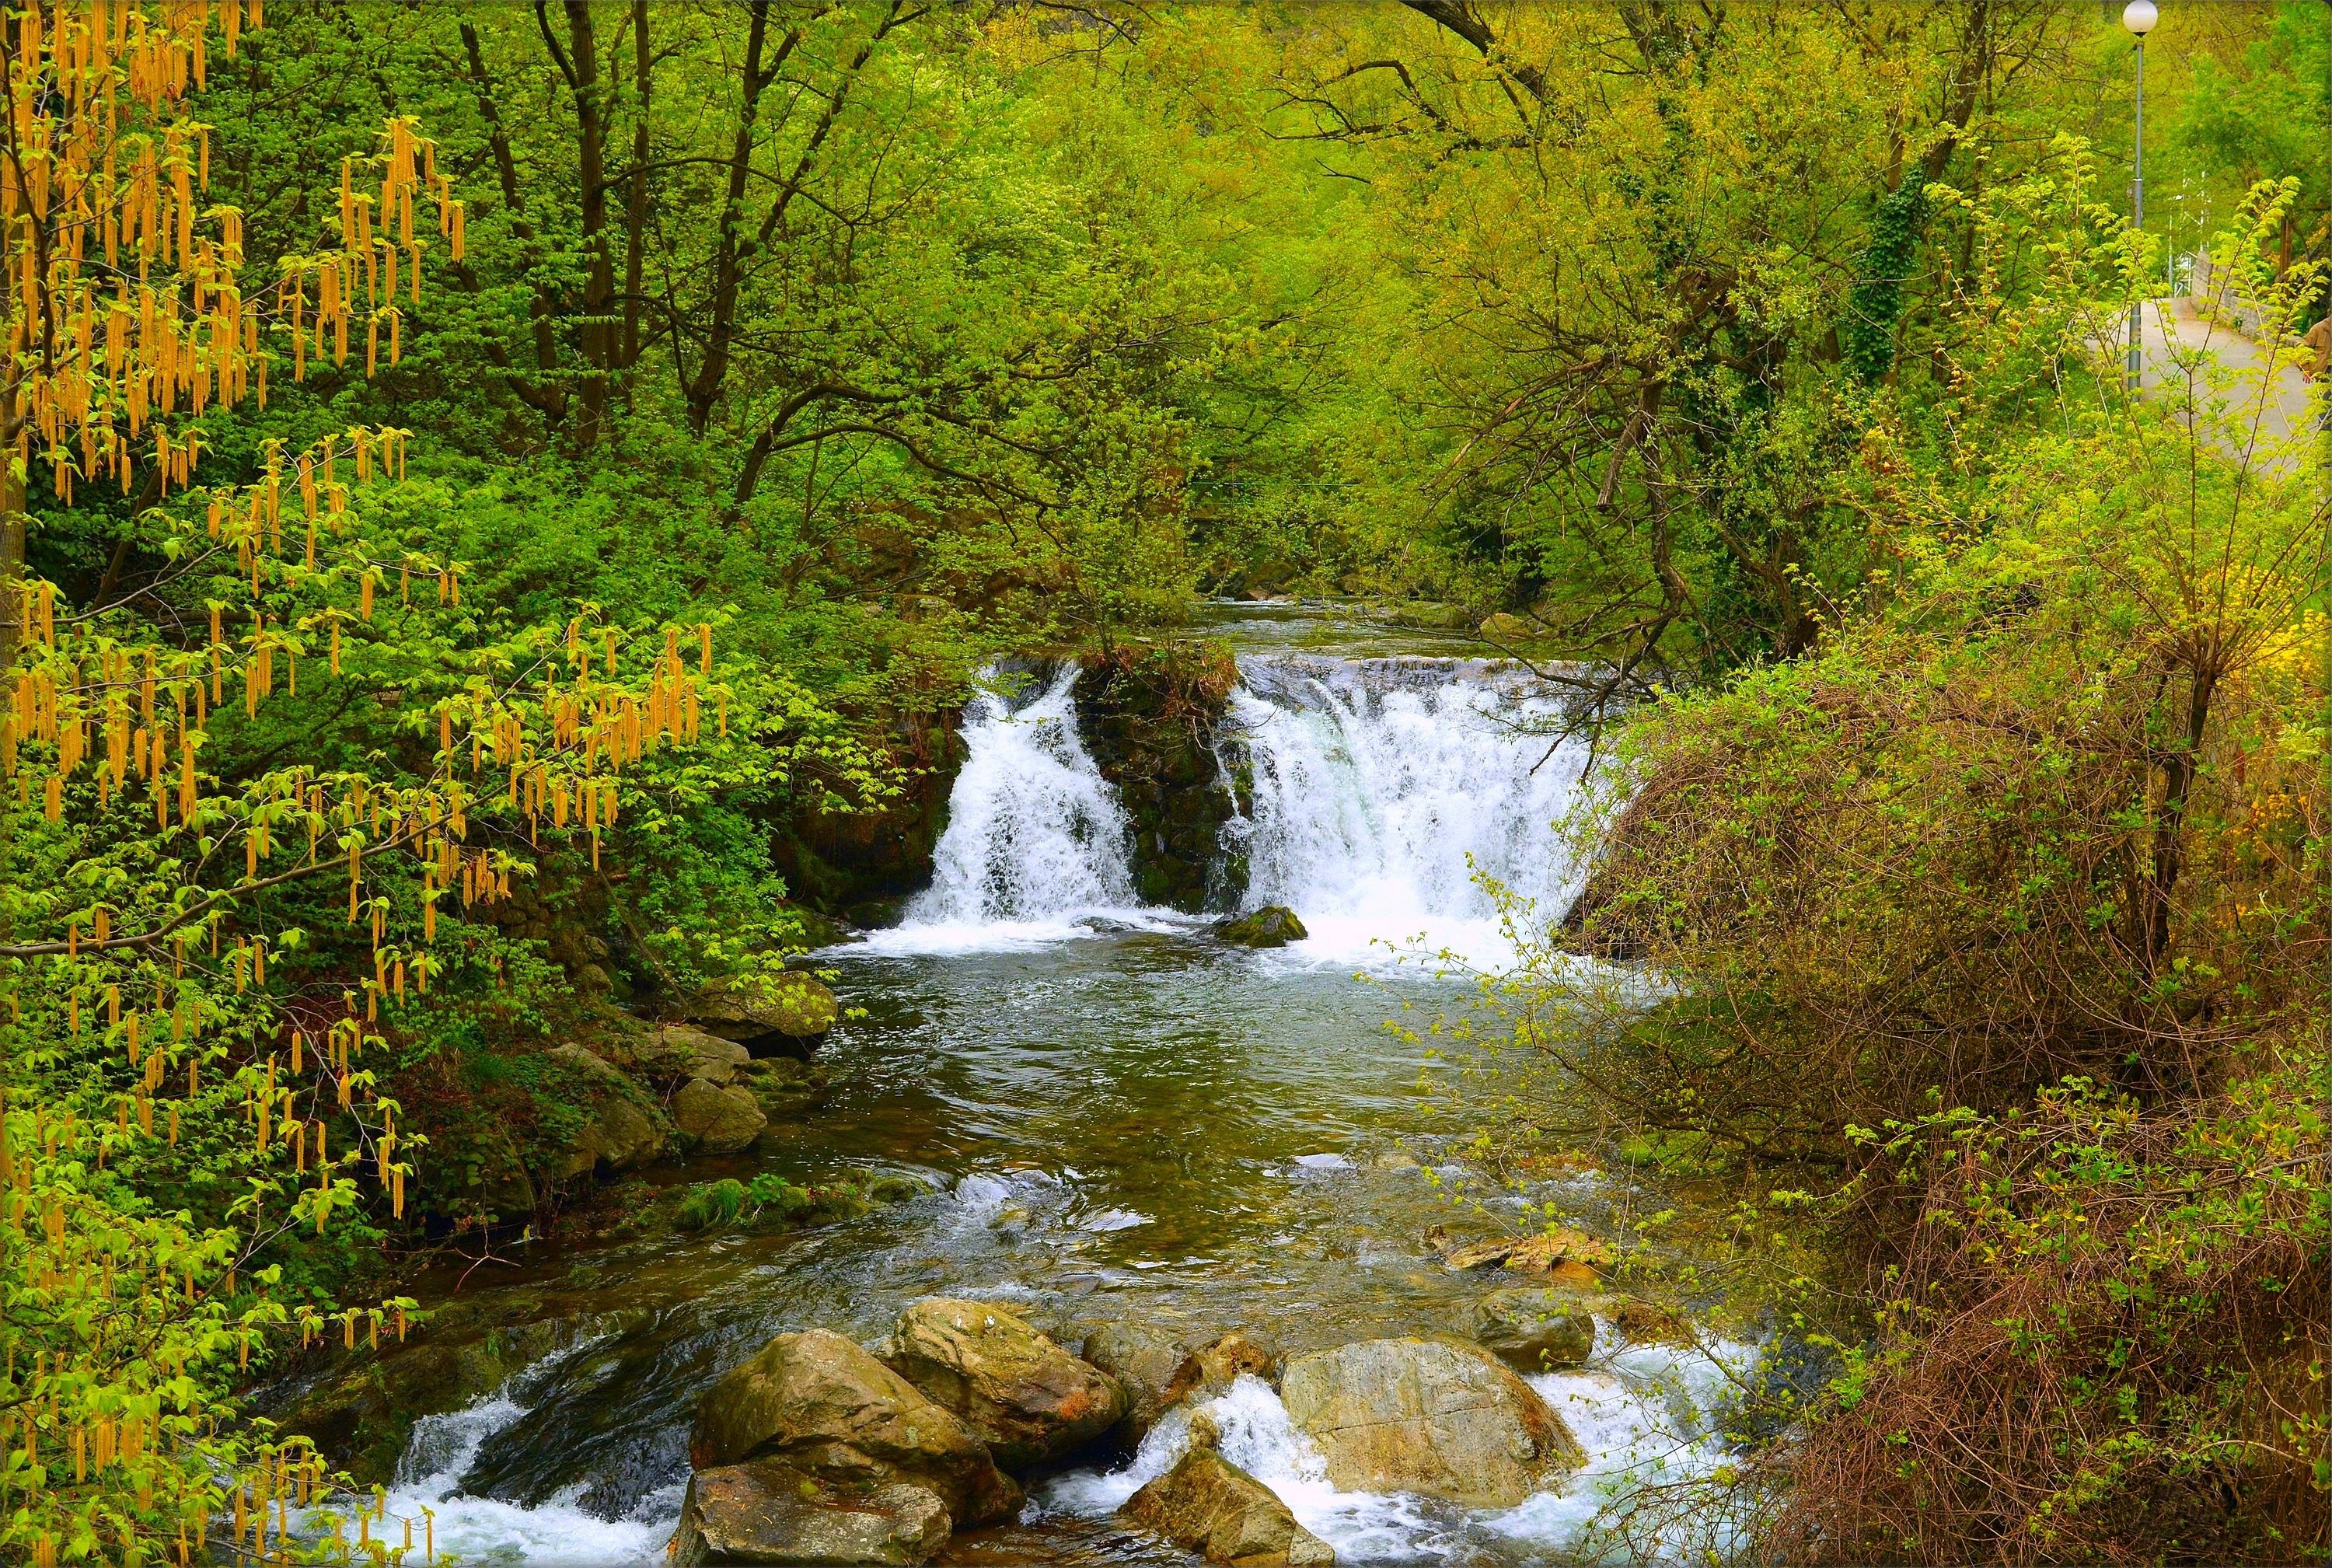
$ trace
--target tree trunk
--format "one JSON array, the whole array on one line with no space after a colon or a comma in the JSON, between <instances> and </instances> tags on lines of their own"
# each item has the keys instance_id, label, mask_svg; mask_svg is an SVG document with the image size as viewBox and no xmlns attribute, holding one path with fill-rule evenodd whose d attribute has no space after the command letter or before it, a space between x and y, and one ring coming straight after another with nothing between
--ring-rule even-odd
<instances>
[{"instance_id":1,"label":"tree trunk","mask_svg":"<svg viewBox=\"0 0 2332 1568\"><path fill-rule=\"evenodd\" d=\"M635 36L635 125L632 146L632 167L626 208L626 255L624 291L624 322L620 365L626 372L638 362L643 288L645 230L647 204L647 165L651 144L649 118L653 77L649 10L646 0L635 0L632 21Z\"/></svg>"},{"instance_id":2,"label":"tree trunk","mask_svg":"<svg viewBox=\"0 0 2332 1568\"><path fill-rule=\"evenodd\" d=\"M608 224L607 182L605 161L607 122L602 74L597 51L591 0L564 0L573 63L569 72L578 106L579 202L583 244L590 262L581 310L583 353L592 370L582 385L577 441L586 448L596 443L602 431L617 339L613 320L615 274Z\"/></svg>"}]
</instances>

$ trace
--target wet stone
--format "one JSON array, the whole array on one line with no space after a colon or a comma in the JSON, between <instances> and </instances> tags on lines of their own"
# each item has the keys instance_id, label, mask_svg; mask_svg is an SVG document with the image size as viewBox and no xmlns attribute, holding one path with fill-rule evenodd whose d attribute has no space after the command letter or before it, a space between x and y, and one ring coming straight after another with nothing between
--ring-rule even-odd
<instances>
[{"instance_id":1,"label":"wet stone","mask_svg":"<svg viewBox=\"0 0 2332 1568\"><path fill-rule=\"evenodd\" d=\"M1251 913L1217 923L1209 929L1221 941L1257 949L1275 949L1308 939L1308 932L1295 913L1285 906L1268 905Z\"/></svg>"},{"instance_id":2,"label":"wet stone","mask_svg":"<svg viewBox=\"0 0 2332 1568\"><path fill-rule=\"evenodd\" d=\"M840 1005L833 990L814 977L790 970L717 981L702 989L690 1008L690 1021L706 1032L744 1045L753 1057L781 1056L806 1058L817 1049L840 1016Z\"/></svg>"},{"instance_id":3,"label":"wet stone","mask_svg":"<svg viewBox=\"0 0 2332 1568\"><path fill-rule=\"evenodd\" d=\"M1186 1345L1171 1333L1149 1324L1122 1321L1104 1324L1087 1334L1079 1350L1083 1359L1112 1376L1127 1393L1129 1405L1119 1429L1127 1439L1139 1440L1173 1402L1167 1390L1190 1353Z\"/></svg>"},{"instance_id":4,"label":"wet stone","mask_svg":"<svg viewBox=\"0 0 2332 1568\"><path fill-rule=\"evenodd\" d=\"M1163 1391L1163 1402L1170 1406L1189 1398L1209 1398L1226 1392L1239 1375L1252 1375L1268 1383L1276 1383L1280 1373L1281 1357L1267 1345L1244 1333L1234 1331L1190 1355L1182 1362Z\"/></svg>"},{"instance_id":5,"label":"wet stone","mask_svg":"<svg viewBox=\"0 0 2332 1568\"><path fill-rule=\"evenodd\" d=\"M1126 1392L1105 1372L1070 1354L1013 1312L994 1305L941 1296L916 1303L902 1314L877 1356L936 1403L960 1415L989 1447L1001 1468L1019 1472L1061 1458L1109 1430L1128 1410Z\"/></svg>"},{"instance_id":6,"label":"wet stone","mask_svg":"<svg viewBox=\"0 0 2332 1568\"><path fill-rule=\"evenodd\" d=\"M674 1095L670 1109L678 1130L696 1140L698 1149L706 1153L733 1153L748 1147L768 1124L768 1118L755 1095L744 1088L698 1078L690 1080Z\"/></svg>"},{"instance_id":7,"label":"wet stone","mask_svg":"<svg viewBox=\"0 0 2332 1568\"><path fill-rule=\"evenodd\" d=\"M987 1448L965 1423L851 1341L826 1330L779 1336L716 1384L704 1398L690 1443L691 1462L702 1470L763 1458L779 1459L819 1479L864 1485L896 1481L926 1488L940 1497L957 1523L977 1525L1017 1515L1022 1499L1018 1487L999 1472Z\"/></svg>"},{"instance_id":8,"label":"wet stone","mask_svg":"<svg viewBox=\"0 0 2332 1568\"><path fill-rule=\"evenodd\" d=\"M1468 1316L1470 1336L1508 1364L1527 1374L1582 1364L1592 1351L1595 1322L1580 1296L1558 1288L1495 1290L1474 1303Z\"/></svg>"},{"instance_id":9,"label":"wet stone","mask_svg":"<svg viewBox=\"0 0 2332 1568\"><path fill-rule=\"evenodd\" d=\"M1275 1494L1209 1446L1193 1446L1169 1472L1141 1487L1120 1510L1120 1517L1161 1535L1214 1563L1238 1568L1318 1568L1336 1561L1332 1548L1303 1527Z\"/></svg>"},{"instance_id":10,"label":"wet stone","mask_svg":"<svg viewBox=\"0 0 2332 1568\"><path fill-rule=\"evenodd\" d=\"M1328 1479L1341 1490L1411 1492L1473 1506L1512 1507L1586 1462L1577 1440L1535 1391L1479 1346L1449 1339L1397 1338L1362 1342L1298 1357L1287 1366L1281 1388L1290 1420L1319 1444L1325 1457Z\"/></svg>"},{"instance_id":11,"label":"wet stone","mask_svg":"<svg viewBox=\"0 0 2332 1568\"><path fill-rule=\"evenodd\" d=\"M669 1554L674 1568L714 1568L732 1564L920 1564L929 1562L949 1537L951 1521L941 1499L926 1488L897 1482L846 1483L808 1475L781 1461L763 1460L700 1471L693 1477Z\"/></svg>"}]
</instances>

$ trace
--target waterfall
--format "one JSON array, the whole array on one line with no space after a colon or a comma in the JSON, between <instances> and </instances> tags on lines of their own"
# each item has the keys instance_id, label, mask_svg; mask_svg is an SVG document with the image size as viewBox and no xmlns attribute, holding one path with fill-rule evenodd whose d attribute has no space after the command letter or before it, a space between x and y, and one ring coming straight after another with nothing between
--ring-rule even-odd
<instances>
[{"instance_id":1,"label":"waterfall","mask_svg":"<svg viewBox=\"0 0 2332 1568\"><path fill-rule=\"evenodd\" d=\"M1278 903L1294 908L1314 935L1304 955L1321 961L1385 955L1387 943L1445 947L1489 961L1507 951L1494 901L1475 878L1485 875L1547 916L1568 892L1572 873L1552 833L1581 770L1577 747L1556 748L1528 726L1553 710L1525 679L1483 661L1436 658L1341 659L1287 654L1247 655L1217 749L1240 809L1222 830L1225 856L1246 862L1244 908ZM1063 664L1018 702L991 686L968 706L961 732L968 757L954 784L931 886L909 904L902 927L875 936L869 951L942 951L1056 941L1106 924L1161 929L1189 923L1172 911L1137 908L1126 813L1078 734L1075 664Z\"/></svg>"},{"instance_id":2,"label":"waterfall","mask_svg":"<svg viewBox=\"0 0 2332 1568\"><path fill-rule=\"evenodd\" d=\"M928 932L1016 925L1034 934L1097 913L1128 913L1136 903L1127 856L1128 827L1124 812L1078 735L1074 694L1078 668L1066 663L1050 675L1036 696L1018 707L998 689L984 690L967 709L961 734L969 753L951 791L948 824L935 849L933 882L905 911L905 929Z\"/></svg>"},{"instance_id":3,"label":"waterfall","mask_svg":"<svg viewBox=\"0 0 2332 1568\"><path fill-rule=\"evenodd\" d=\"M1533 905L1540 920L1556 913L1574 878L1552 828L1567 808L1583 763L1581 746L1555 747L1528 725L1551 716L1553 705L1514 676L1481 661L1414 658L1346 660L1289 655L1250 658L1232 700L1232 742L1251 778L1242 817L1226 830L1248 860L1245 908L1276 903L1295 908L1324 948L1358 951L1415 938L1485 957L1501 949L1494 901L1475 878L1484 874Z\"/></svg>"}]
</instances>

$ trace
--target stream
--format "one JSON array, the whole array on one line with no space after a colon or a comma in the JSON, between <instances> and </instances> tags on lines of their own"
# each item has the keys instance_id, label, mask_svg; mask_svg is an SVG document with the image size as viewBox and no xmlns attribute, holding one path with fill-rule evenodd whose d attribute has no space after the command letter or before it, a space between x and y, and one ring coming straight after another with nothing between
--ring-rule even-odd
<instances>
[{"instance_id":1,"label":"stream","mask_svg":"<svg viewBox=\"0 0 2332 1568\"><path fill-rule=\"evenodd\" d=\"M1437 1223L1461 1234L1521 1224L1520 1204L1551 1202L1609 1235L1624 1228L1630 1192L1591 1171L1518 1190L1485 1184L1456 1156L1447 1061L1390 1024L1464 1006L1473 986L1433 954L1494 967L1508 949L1477 870L1552 913L1572 888L1551 833L1582 760L1513 727L1534 701L1504 669L1287 607L1238 607L1214 618L1241 659L1230 737L1254 781L1228 832L1250 865L1244 905L1290 904L1312 937L1271 952L1225 945L1196 917L1134 903L1123 814L1076 733L1070 667L975 702L933 882L894 928L814 956L854 1009L823 1049L834 1090L821 1108L733 1160L690 1162L681 1181L770 1171L803 1182L871 1171L912 1177L924 1194L848 1221L779 1235L722 1234L619 1245L472 1280L464 1296L515 1291L594 1327L467 1409L420 1422L400 1464L391 1511L434 1510L436 1545L470 1562L597 1566L660 1561L687 1481L686 1435L702 1391L774 1335L816 1325L871 1342L910 1301L941 1293L1008 1302L1073 1348L1093 1324L1126 1318L1171 1326L1194 1346L1237 1327L1289 1353L1381 1334L1462 1331L1483 1279L1445 1269L1423 1237ZM1333 1489L1266 1384L1247 1378L1215 1403L1224 1454L1266 1483L1347 1563L1490 1564L1579 1562L1589 1517L1646 1477L1716 1462L1707 1415L1750 1346L1671 1350L1602 1337L1587 1368L1533 1378L1591 1455L1565 1488L1500 1513ZM1170 1417L1133 1456L1037 1482L1018 1524L959 1535L942 1563L1187 1564L1197 1559L1112 1520L1114 1507L1177 1455L1183 1423Z\"/></svg>"}]
</instances>

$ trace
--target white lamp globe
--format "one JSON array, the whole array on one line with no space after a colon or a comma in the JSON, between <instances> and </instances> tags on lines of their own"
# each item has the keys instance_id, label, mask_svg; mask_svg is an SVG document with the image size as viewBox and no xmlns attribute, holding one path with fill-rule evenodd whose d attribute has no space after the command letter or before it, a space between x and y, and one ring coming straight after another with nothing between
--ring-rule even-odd
<instances>
[{"instance_id":1,"label":"white lamp globe","mask_svg":"<svg viewBox=\"0 0 2332 1568\"><path fill-rule=\"evenodd\" d=\"M2159 14L2155 0L2129 0L2122 14L2122 24L2128 32L2142 40L2157 24Z\"/></svg>"}]
</instances>

